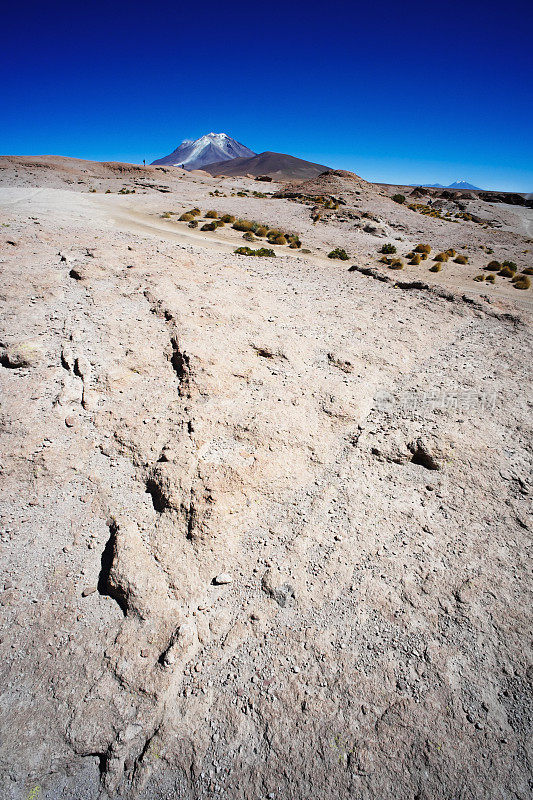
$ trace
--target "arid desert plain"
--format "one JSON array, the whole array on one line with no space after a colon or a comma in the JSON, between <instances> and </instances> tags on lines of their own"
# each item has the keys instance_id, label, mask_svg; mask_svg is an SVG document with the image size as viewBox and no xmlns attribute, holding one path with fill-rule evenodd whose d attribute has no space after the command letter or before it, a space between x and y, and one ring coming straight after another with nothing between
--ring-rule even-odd
<instances>
[{"instance_id":1,"label":"arid desert plain","mask_svg":"<svg viewBox=\"0 0 533 800\"><path fill-rule=\"evenodd\" d=\"M0 162L0 242L2 329L0 340L1 422L0 652L2 725L0 791L1 800L204 800L528 800L531 796L531 567L532 417L533 207L477 195L371 184L348 172L332 171L302 183L211 176L205 172L49 157L1 157ZM235 254L240 247L273 249L274 257ZM348 258L327 257L339 248Z\"/></svg>"}]
</instances>

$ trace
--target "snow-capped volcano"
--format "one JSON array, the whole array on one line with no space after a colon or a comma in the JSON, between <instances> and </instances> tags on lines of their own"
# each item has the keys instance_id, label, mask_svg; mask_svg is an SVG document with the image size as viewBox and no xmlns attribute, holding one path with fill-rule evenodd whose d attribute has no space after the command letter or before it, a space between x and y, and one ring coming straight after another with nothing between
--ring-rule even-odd
<instances>
[{"instance_id":1,"label":"snow-capped volcano","mask_svg":"<svg viewBox=\"0 0 533 800\"><path fill-rule=\"evenodd\" d=\"M440 183L428 184L427 183L421 184L409 184L412 186L422 186L428 188L458 189L462 189L479 190L480 188L466 181L461 179L454 182L448 185L438 184Z\"/></svg>"},{"instance_id":2,"label":"snow-capped volcano","mask_svg":"<svg viewBox=\"0 0 533 800\"><path fill-rule=\"evenodd\" d=\"M178 166L188 170L199 169L212 163L244 157L252 157L257 154L224 133L215 133L211 132L195 140L185 140L170 154L153 162L154 165L164 164Z\"/></svg>"}]
</instances>

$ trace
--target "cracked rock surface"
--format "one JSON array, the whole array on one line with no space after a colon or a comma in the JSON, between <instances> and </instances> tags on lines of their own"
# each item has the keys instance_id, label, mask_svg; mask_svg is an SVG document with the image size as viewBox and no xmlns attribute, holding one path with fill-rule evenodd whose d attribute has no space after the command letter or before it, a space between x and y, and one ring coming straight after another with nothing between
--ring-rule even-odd
<instances>
[{"instance_id":1,"label":"cracked rock surface","mask_svg":"<svg viewBox=\"0 0 533 800\"><path fill-rule=\"evenodd\" d=\"M528 548L531 536L531 320L528 305L492 304L386 283L329 261L280 254L274 259L245 259L215 246L122 226L106 199L63 188L0 188L0 207L8 227L1 243L2 286L0 476L2 482L0 561L1 798L24 800L36 786L45 800L156 800L224 797L233 800L332 798L448 800L493 797L525 800L531 795L531 590ZM180 178L172 188L179 202L219 207L209 193L216 179ZM172 202L153 191L123 202L156 213ZM294 207L285 199L274 207L280 215Z\"/></svg>"}]
</instances>

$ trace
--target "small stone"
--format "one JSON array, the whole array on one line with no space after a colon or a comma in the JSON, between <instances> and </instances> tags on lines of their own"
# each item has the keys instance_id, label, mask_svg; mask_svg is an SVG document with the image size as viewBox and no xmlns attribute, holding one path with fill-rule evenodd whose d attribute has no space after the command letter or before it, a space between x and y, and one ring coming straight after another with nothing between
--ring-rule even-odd
<instances>
[{"instance_id":1,"label":"small stone","mask_svg":"<svg viewBox=\"0 0 533 800\"><path fill-rule=\"evenodd\" d=\"M66 553L70 552L72 550L72 546L71 545L67 545L63 547L63 552Z\"/></svg>"},{"instance_id":2,"label":"small stone","mask_svg":"<svg viewBox=\"0 0 533 800\"><path fill-rule=\"evenodd\" d=\"M260 618L259 614L258 614L254 612L254 613L251 614L251 620L254 621L259 621L260 619Z\"/></svg>"},{"instance_id":3,"label":"small stone","mask_svg":"<svg viewBox=\"0 0 533 800\"><path fill-rule=\"evenodd\" d=\"M86 587L82 592L82 597L86 597L89 596L97 591L96 587Z\"/></svg>"},{"instance_id":4,"label":"small stone","mask_svg":"<svg viewBox=\"0 0 533 800\"><path fill-rule=\"evenodd\" d=\"M72 415L70 415L65 418L65 425L70 428L74 427L76 424L76 417Z\"/></svg>"},{"instance_id":5,"label":"small stone","mask_svg":"<svg viewBox=\"0 0 533 800\"><path fill-rule=\"evenodd\" d=\"M229 584L233 582L233 578L229 574L225 573L221 573L212 580L215 585L222 585Z\"/></svg>"},{"instance_id":6,"label":"small stone","mask_svg":"<svg viewBox=\"0 0 533 800\"><path fill-rule=\"evenodd\" d=\"M149 655L149 651L146 649L142 649L140 652L141 657L143 658L147 658Z\"/></svg>"}]
</instances>

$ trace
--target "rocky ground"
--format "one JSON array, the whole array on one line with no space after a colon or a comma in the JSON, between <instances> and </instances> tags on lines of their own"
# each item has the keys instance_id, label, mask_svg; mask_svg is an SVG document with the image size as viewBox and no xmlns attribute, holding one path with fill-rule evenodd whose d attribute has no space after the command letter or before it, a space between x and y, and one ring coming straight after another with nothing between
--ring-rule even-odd
<instances>
[{"instance_id":1,"label":"rocky ground","mask_svg":"<svg viewBox=\"0 0 533 800\"><path fill-rule=\"evenodd\" d=\"M505 277L488 286L472 279L493 258L531 267L533 210L477 201L477 214L499 225L432 219L394 203L385 189L343 178L336 188L347 203L312 222L312 202L252 196L284 188L270 184L87 162L0 159L0 261L2 268L0 581L2 726L0 795L7 800L96 800L377 798L381 800L524 799L531 797L531 492L531 289L519 292ZM229 226L205 233L176 220L192 204L299 232L305 252L276 245L276 258L237 257L232 250L247 242ZM393 241L401 255L420 241L469 254L467 266L448 262L441 273L429 273L429 261L394 274L378 261L381 244ZM332 247L344 247L351 257L346 263L326 258Z\"/></svg>"}]
</instances>

